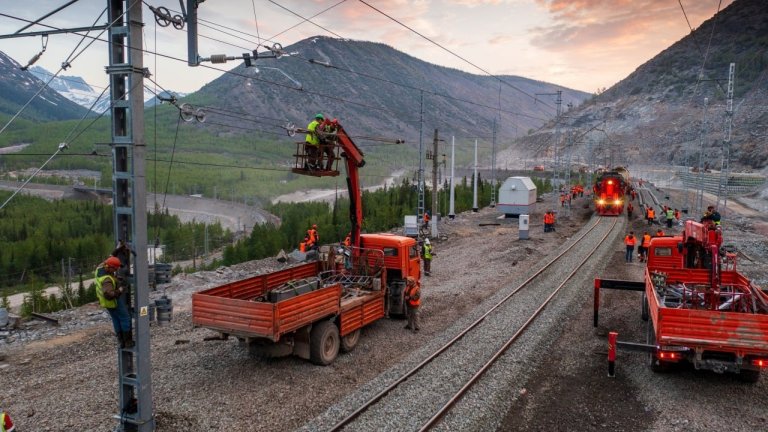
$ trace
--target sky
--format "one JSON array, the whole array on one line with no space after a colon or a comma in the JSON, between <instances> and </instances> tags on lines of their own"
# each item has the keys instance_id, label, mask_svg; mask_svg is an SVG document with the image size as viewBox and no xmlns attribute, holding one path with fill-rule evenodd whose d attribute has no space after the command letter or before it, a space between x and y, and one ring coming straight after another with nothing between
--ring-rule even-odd
<instances>
[{"instance_id":1,"label":"sky","mask_svg":"<svg viewBox=\"0 0 768 432\"><path fill-rule=\"evenodd\" d=\"M476 74L515 75L556 84L592 93L615 84L641 65L690 32L686 17L694 29L734 0L365 0L207 0L199 6L199 53L204 57L216 54L238 56L255 48L259 42L270 45L276 42L285 47L303 39L319 35L385 43L422 60ZM147 53L143 61L162 88L188 93L219 77L221 72L187 66L186 62L167 59ZM147 5L179 11L178 0L144 0L144 42L146 50L186 59L187 51L186 31L157 26ZM105 16L98 17L108 3L103 0L81 0L44 20L44 24L59 28L83 27L106 22ZM108 83L104 68L107 62L106 43L97 41L71 62L71 67L61 74L80 76L97 88ZM0 14L35 20L71 0L0 0ZM36 64L56 73L82 38L75 35L50 35L44 54ZM15 39L0 39L0 49L23 65L42 49L42 38L38 36ZM27 23L0 15L0 34L14 33ZM230 62L216 67L231 69L241 63ZM45 30L40 25L24 31Z\"/></svg>"}]
</instances>

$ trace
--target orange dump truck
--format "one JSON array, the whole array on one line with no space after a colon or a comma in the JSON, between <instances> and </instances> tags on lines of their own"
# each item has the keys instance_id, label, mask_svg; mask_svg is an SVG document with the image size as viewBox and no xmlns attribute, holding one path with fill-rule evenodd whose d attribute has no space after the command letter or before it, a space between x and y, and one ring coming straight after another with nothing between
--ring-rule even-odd
<instances>
[{"instance_id":1,"label":"orange dump truck","mask_svg":"<svg viewBox=\"0 0 768 432\"><path fill-rule=\"evenodd\" d=\"M235 335L253 354L269 357L295 355L321 365L333 363L339 351L350 352L356 345L360 336L360 329L390 314L399 316L405 312L404 294L405 278L410 275L419 280L420 264L416 241L412 238L386 234L361 234L362 248L349 254L330 253L326 259L226 284L192 294L192 320L194 326L212 329L226 337Z\"/></svg>"},{"instance_id":2,"label":"orange dump truck","mask_svg":"<svg viewBox=\"0 0 768 432\"><path fill-rule=\"evenodd\" d=\"M679 235L656 237L651 240L648 252L648 262L642 281L595 279L594 323L597 327L600 288L642 291L642 318L648 322L646 345L616 341L616 348L648 352L650 368L656 372L668 370L674 363L688 362L698 369L736 373L743 381L756 382L759 378L762 368L768 366L768 295L745 276L736 270L735 254L725 252L722 247L722 231L715 224L687 221L683 232Z\"/></svg>"}]
</instances>

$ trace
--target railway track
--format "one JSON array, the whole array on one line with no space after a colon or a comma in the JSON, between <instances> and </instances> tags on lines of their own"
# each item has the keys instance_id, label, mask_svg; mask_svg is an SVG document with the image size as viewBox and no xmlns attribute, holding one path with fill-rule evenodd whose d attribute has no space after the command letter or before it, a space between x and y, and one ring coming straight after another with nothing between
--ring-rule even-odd
<instances>
[{"instance_id":1,"label":"railway track","mask_svg":"<svg viewBox=\"0 0 768 432\"><path fill-rule=\"evenodd\" d=\"M482 397L500 398L502 393L476 389L485 386L509 387L511 377L498 376L507 367L495 368L496 363L508 363L520 378L527 376L525 369L542 360L540 349L545 349L551 331L562 326L563 315L557 311L567 310L575 291L594 276L580 271L605 242L624 222L623 218L597 218L557 255L518 284L504 288L488 302L486 308L449 330L446 338L428 347L398 370L385 373L382 379L350 397L307 426L307 430L421 430L437 429L464 430L468 429L487 430L488 426L455 411L466 411L468 404L471 412L475 412L474 404L487 405ZM465 396L470 393L480 393L481 400ZM571 295L561 295L568 290Z\"/></svg>"}]
</instances>

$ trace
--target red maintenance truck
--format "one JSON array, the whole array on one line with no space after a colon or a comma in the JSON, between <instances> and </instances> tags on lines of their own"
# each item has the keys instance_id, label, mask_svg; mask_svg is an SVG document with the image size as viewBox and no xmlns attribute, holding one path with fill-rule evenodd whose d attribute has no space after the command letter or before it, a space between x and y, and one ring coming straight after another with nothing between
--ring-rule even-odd
<instances>
[{"instance_id":1,"label":"red maintenance truck","mask_svg":"<svg viewBox=\"0 0 768 432\"><path fill-rule=\"evenodd\" d=\"M317 162L317 154L307 155L301 142L297 147L295 173L320 177L338 175L338 160L345 160L350 201L351 247L337 249L333 247L320 260L222 285L192 295L192 318L194 326L208 328L221 333L223 337L235 336L254 354L270 357L293 354L319 365L328 365L334 361L339 351L350 352L359 340L361 328L388 315L403 315L405 311L405 282L408 275L420 281L420 259L416 239L390 234L361 234L362 208L358 169L365 164L363 154L339 124L334 124L322 130L330 130L323 143L332 150L334 169L325 170Z\"/></svg>"},{"instance_id":2,"label":"red maintenance truck","mask_svg":"<svg viewBox=\"0 0 768 432\"><path fill-rule=\"evenodd\" d=\"M594 326L598 323L599 294L601 288L642 291L642 319L649 321L646 344L615 342L615 333L610 347L649 352L649 365L654 372L667 371L674 363L689 362L697 369L736 373L742 381L757 382L762 368L768 366L768 295L736 269L736 255L723 250L722 230L711 222L686 221L683 232L679 235L656 237L651 240L643 281L595 279Z\"/></svg>"}]
</instances>

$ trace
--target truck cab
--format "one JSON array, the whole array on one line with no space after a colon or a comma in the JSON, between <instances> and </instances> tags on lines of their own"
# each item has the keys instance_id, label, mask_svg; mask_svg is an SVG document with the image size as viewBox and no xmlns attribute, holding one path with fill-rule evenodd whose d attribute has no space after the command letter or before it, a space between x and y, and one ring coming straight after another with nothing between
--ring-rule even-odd
<instances>
[{"instance_id":1,"label":"truck cab","mask_svg":"<svg viewBox=\"0 0 768 432\"><path fill-rule=\"evenodd\" d=\"M385 274L384 280L387 288L387 311L389 315L404 315L406 311L404 292L406 284L406 278L410 276L420 281L420 256L416 240L410 237L401 236L389 233L379 233L377 234L361 234L361 247L370 250L380 250L383 254Z\"/></svg>"}]
</instances>

